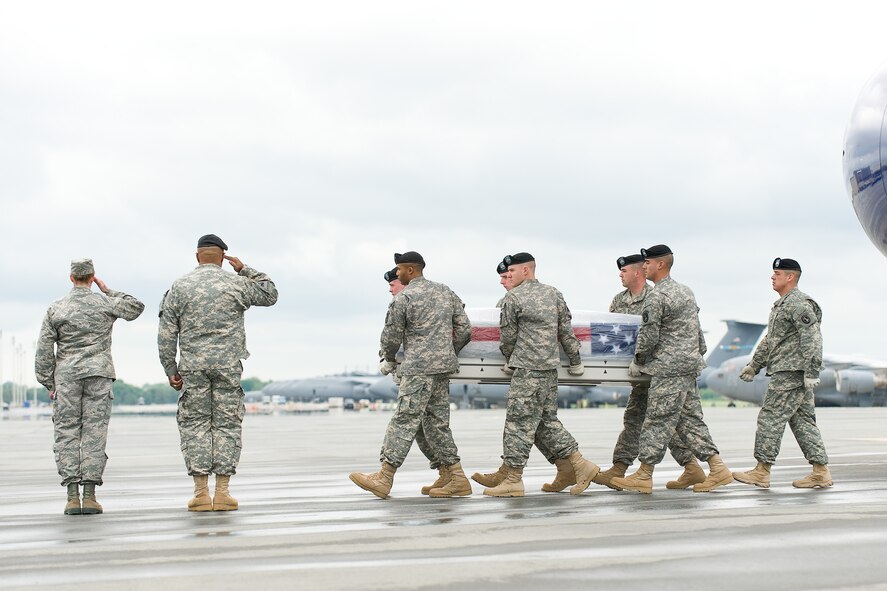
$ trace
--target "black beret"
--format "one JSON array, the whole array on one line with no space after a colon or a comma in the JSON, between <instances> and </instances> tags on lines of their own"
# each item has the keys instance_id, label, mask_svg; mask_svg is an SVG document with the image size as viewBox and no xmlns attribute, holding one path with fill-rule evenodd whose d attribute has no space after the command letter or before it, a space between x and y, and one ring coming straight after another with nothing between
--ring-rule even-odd
<instances>
[{"instance_id":1,"label":"black beret","mask_svg":"<svg viewBox=\"0 0 887 591\"><path fill-rule=\"evenodd\" d=\"M224 241L220 238L214 234L208 234L201 237L198 241L197 248L215 246L220 248L226 251L228 248Z\"/></svg>"},{"instance_id":2,"label":"black beret","mask_svg":"<svg viewBox=\"0 0 887 591\"><path fill-rule=\"evenodd\" d=\"M793 259L785 258L781 258L777 257L773 262L773 269L790 270L801 272L801 267L797 261Z\"/></svg>"},{"instance_id":3,"label":"black beret","mask_svg":"<svg viewBox=\"0 0 887 591\"><path fill-rule=\"evenodd\" d=\"M642 248L640 251L641 256L645 259L650 259L662 257L671 254L673 254L671 250L668 246L663 244L659 244L650 247L646 249Z\"/></svg>"},{"instance_id":4,"label":"black beret","mask_svg":"<svg viewBox=\"0 0 887 591\"><path fill-rule=\"evenodd\" d=\"M389 283L393 281L398 279L397 272L397 266L391 270L385 272L383 276L386 282Z\"/></svg>"},{"instance_id":5,"label":"black beret","mask_svg":"<svg viewBox=\"0 0 887 591\"><path fill-rule=\"evenodd\" d=\"M496 270L497 274L502 275L500 274L506 273L508 269L508 265L505 264L504 260L497 265Z\"/></svg>"},{"instance_id":6,"label":"black beret","mask_svg":"<svg viewBox=\"0 0 887 591\"><path fill-rule=\"evenodd\" d=\"M394 260L395 264L409 263L421 265L424 269L425 265L425 262L422 256L417 252L413 251L409 251L402 254L400 253L394 253Z\"/></svg>"},{"instance_id":7,"label":"black beret","mask_svg":"<svg viewBox=\"0 0 887 591\"><path fill-rule=\"evenodd\" d=\"M624 256L618 258L616 262L617 266L620 270L624 267L628 265L639 263L644 261L644 257L639 254L632 254Z\"/></svg>"},{"instance_id":8,"label":"black beret","mask_svg":"<svg viewBox=\"0 0 887 591\"><path fill-rule=\"evenodd\" d=\"M525 252L521 252L513 255L506 255L502 261L508 266L518 264L522 264L530 262L535 261L535 258L530 254Z\"/></svg>"}]
</instances>

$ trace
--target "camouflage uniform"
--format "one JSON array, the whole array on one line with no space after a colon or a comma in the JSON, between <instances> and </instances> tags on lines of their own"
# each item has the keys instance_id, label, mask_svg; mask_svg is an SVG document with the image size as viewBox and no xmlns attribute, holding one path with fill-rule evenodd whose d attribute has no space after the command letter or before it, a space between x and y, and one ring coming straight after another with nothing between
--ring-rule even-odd
<instances>
[{"instance_id":1,"label":"camouflage uniform","mask_svg":"<svg viewBox=\"0 0 887 591\"><path fill-rule=\"evenodd\" d=\"M566 459L578 450L578 444L557 418L557 369L560 363L558 343L562 345L572 365L580 365L579 342L571 328L571 314L559 290L530 278L514 288L503 299L500 317L501 350L509 366L515 369L508 392L506 422L503 437L503 461L512 468L523 468L526 464L532 445L557 459Z\"/></svg>"},{"instance_id":2,"label":"camouflage uniform","mask_svg":"<svg viewBox=\"0 0 887 591\"><path fill-rule=\"evenodd\" d=\"M698 459L705 461L718 453L704 420L696 378L704 367L703 356L706 351L698 317L698 308L692 291L669 276L659 281L650 292L644 303L635 356L635 361L643 373L651 375L646 414L641 432L638 458L642 463L654 465L661 462L668 444L677 434Z\"/></svg>"},{"instance_id":3,"label":"camouflage uniform","mask_svg":"<svg viewBox=\"0 0 887 591\"><path fill-rule=\"evenodd\" d=\"M105 451L112 395L111 383L116 379L111 353L112 327L116 319L134 320L143 312L144 304L135 298L119 291L109 290L106 294L94 293L87 287L75 286L68 295L52 304L45 315L37 344L35 370L38 381L55 394L53 410L55 460L64 486L72 483L101 484L107 457Z\"/></svg>"},{"instance_id":4,"label":"camouflage uniform","mask_svg":"<svg viewBox=\"0 0 887 591\"><path fill-rule=\"evenodd\" d=\"M548 448L546 444L536 438L533 443L550 464L555 464L555 462L559 457L552 450ZM501 309L505 299L504 295L496 304L495 307ZM555 406L556 404L556 398L555 400ZM502 459L505 459L503 455Z\"/></svg>"},{"instance_id":5,"label":"camouflage uniform","mask_svg":"<svg viewBox=\"0 0 887 591\"><path fill-rule=\"evenodd\" d=\"M633 385L624 413L623 420L624 427L617 440L613 454L613 464L620 463L630 466L638 456L641 430L646 413L648 396L649 384L641 383ZM617 294L613 299L609 307L609 312L624 314L641 315L644 302L652 289L650 285L645 283L640 293L635 296L627 289ZM693 459L693 455L676 432L669 445L672 455L677 462L682 466L689 462Z\"/></svg>"},{"instance_id":6,"label":"camouflage uniform","mask_svg":"<svg viewBox=\"0 0 887 591\"><path fill-rule=\"evenodd\" d=\"M384 360L393 361L399 348L403 345L404 361L399 367L400 383L396 410L388 425L380 454L380 461L396 468L401 466L421 427L430 456L440 465L450 466L459 462L458 451L449 426L449 374L458 370L457 353L470 341L471 329L462 301L445 285L430 281L420 276L411 280L390 304L380 342L380 355Z\"/></svg>"},{"instance_id":7,"label":"camouflage uniform","mask_svg":"<svg viewBox=\"0 0 887 591\"><path fill-rule=\"evenodd\" d=\"M796 287L776 301L769 317L767 333L757 347L749 365L756 373L766 366L766 373L772 376L758 416L754 456L760 462L773 465L778 454L787 421L806 459L811 463L827 465L828 459L819 429L816 424L813 390L806 390L803 378L819 378L822 361L822 341L820 327L822 314L819 305Z\"/></svg>"},{"instance_id":8,"label":"camouflage uniform","mask_svg":"<svg viewBox=\"0 0 887 591\"><path fill-rule=\"evenodd\" d=\"M277 302L277 288L268 276L246 265L235 275L214 264L201 264L197 268L175 281L161 302L158 342L160 359L167 376L181 375L184 383L178 402L177 420L181 438L181 447L189 475L234 475L240 458L242 421L244 413L243 392L240 383L242 368L241 360L250 357L246 347L243 312L252 306L270 306ZM178 364L176 360L177 345L180 353Z\"/></svg>"}]
</instances>

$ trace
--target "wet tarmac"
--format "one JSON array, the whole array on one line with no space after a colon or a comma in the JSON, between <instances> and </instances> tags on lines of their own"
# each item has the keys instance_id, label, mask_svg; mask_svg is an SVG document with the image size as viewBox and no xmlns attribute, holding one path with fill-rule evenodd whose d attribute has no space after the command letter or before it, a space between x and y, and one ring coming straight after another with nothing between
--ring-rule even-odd
<instances>
[{"instance_id":1,"label":"wet tarmac","mask_svg":"<svg viewBox=\"0 0 887 591\"><path fill-rule=\"evenodd\" d=\"M415 446L396 478L391 500L380 500L354 486L346 477L351 470L375 471L378 451L389 413L298 416L247 416L243 458L231 489L242 505L237 513L187 513L192 481L184 472L174 417L113 417L109 441L110 459L99 497L107 512L97 516L63 516L64 490L59 486L51 451L52 429L50 421L0 421L0 588L50 589L421 589L508 588L725 589L887 589L887 409L817 409L837 485L827 490L795 490L790 483L810 471L789 431L769 491L735 483L709 494L665 490L664 483L680 472L670 457L656 469L654 495L618 492L593 485L582 497L538 492L554 471L535 450L525 475L528 497L513 499L486 498L477 484L472 498L428 499L418 489L435 478ZM493 470L498 467L504 411L454 411L452 422L466 472ZM750 469L757 408L711 408L705 415L724 459L732 469ZM621 424L621 409L562 411L562 420L580 442L583 454L606 468Z\"/></svg>"}]
</instances>

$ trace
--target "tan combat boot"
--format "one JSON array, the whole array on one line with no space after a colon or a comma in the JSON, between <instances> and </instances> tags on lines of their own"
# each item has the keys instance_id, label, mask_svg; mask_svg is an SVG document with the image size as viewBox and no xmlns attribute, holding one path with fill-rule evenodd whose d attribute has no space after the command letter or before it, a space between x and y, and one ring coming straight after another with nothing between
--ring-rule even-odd
<instances>
[{"instance_id":1,"label":"tan combat boot","mask_svg":"<svg viewBox=\"0 0 887 591\"><path fill-rule=\"evenodd\" d=\"M208 475L193 475L194 485L194 497L188 501L187 507L189 511L200 512L205 512L212 511L212 499L209 495L208 488Z\"/></svg>"},{"instance_id":2,"label":"tan combat boot","mask_svg":"<svg viewBox=\"0 0 887 591\"><path fill-rule=\"evenodd\" d=\"M719 455L715 454L709 458L708 462L710 469L708 477L702 482L693 486L693 492L709 492L715 489L733 482L733 477L731 472L721 459Z\"/></svg>"},{"instance_id":3,"label":"tan combat boot","mask_svg":"<svg viewBox=\"0 0 887 591\"><path fill-rule=\"evenodd\" d=\"M505 465L505 478L496 486L491 488L487 488L483 491L483 495L499 497L524 497L524 486L522 478L523 467L515 468Z\"/></svg>"},{"instance_id":4,"label":"tan combat boot","mask_svg":"<svg viewBox=\"0 0 887 591\"><path fill-rule=\"evenodd\" d=\"M67 502L64 509L64 515L81 515L81 505L79 491L79 483L71 483L67 485Z\"/></svg>"},{"instance_id":5,"label":"tan combat boot","mask_svg":"<svg viewBox=\"0 0 887 591\"><path fill-rule=\"evenodd\" d=\"M822 488L834 486L828 466L814 463L811 474L799 480L793 481L793 486L797 488Z\"/></svg>"},{"instance_id":6,"label":"tan combat boot","mask_svg":"<svg viewBox=\"0 0 887 591\"><path fill-rule=\"evenodd\" d=\"M576 475L571 463L568 459L557 459L555 462L557 469L556 478L550 483L543 484L541 488L542 492L561 492L568 486L576 484Z\"/></svg>"},{"instance_id":7,"label":"tan combat boot","mask_svg":"<svg viewBox=\"0 0 887 591\"><path fill-rule=\"evenodd\" d=\"M444 486L433 488L429 493L429 497L440 498L458 496L468 496L472 494L472 489L469 481L462 468L460 463L446 467L450 477L449 481Z\"/></svg>"},{"instance_id":8,"label":"tan combat boot","mask_svg":"<svg viewBox=\"0 0 887 591\"><path fill-rule=\"evenodd\" d=\"M735 472L732 474L734 479L742 483L754 485L765 489L770 487L770 473L771 465L759 461L754 469L744 472Z\"/></svg>"},{"instance_id":9,"label":"tan combat boot","mask_svg":"<svg viewBox=\"0 0 887 591\"><path fill-rule=\"evenodd\" d=\"M396 467L383 462L380 471L373 473L352 473L348 476L355 484L364 489L383 499L387 499L393 484L393 478L396 471Z\"/></svg>"},{"instance_id":10,"label":"tan combat boot","mask_svg":"<svg viewBox=\"0 0 887 591\"><path fill-rule=\"evenodd\" d=\"M95 490L95 483L87 483L83 485L83 495L81 507L81 514L99 514L103 513L103 506L96 501Z\"/></svg>"},{"instance_id":11,"label":"tan combat boot","mask_svg":"<svg viewBox=\"0 0 887 591\"><path fill-rule=\"evenodd\" d=\"M613 478L611 482L611 487L617 487L621 490L625 490L634 491L646 494L652 494L652 476L654 469L654 465L642 463L637 471L633 474L624 478Z\"/></svg>"},{"instance_id":12,"label":"tan combat boot","mask_svg":"<svg viewBox=\"0 0 887 591\"><path fill-rule=\"evenodd\" d=\"M444 487L450 480L450 476L446 466L441 466L438 468L439 476L435 482L430 485L421 487L420 493L424 495L428 495L432 489Z\"/></svg>"},{"instance_id":13,"label":"tan combat boot","mask_svg":"<svg viewBox=\"0 0 887 591\"><path fill-rule=\"evenodd\" d=\"M666 489L685 489L697 484L703 483L706 478L704 471L694 458L684 465L684 470L677 480L666 482Z\"/></svg>"},{"instance_id":14,"label":"tan combat boot","mask_svg":"<svg viewBox=\"0 0 887 591\"><path fill-rule=\"evenodd\" d=\"M580 452L576 451L568 457L575 473L576 483L570 490L570 495L577 495L582 493L591 483L594 477L600 472L600 468L595 464L583 458Z\"/></svg>"},{"instance_id":15,"label":"tan combat boot","mask_svg":"<svg viewBox=\"0 0 887 591\"><path fill-rule=\"evenodd\" d=\"M234 498L230 496L228 487L229 485L230 475L223 475L217 474L215 481L215 489L212 501L212 511L231 511L238 510L239 506L238 501Z\"/></svg>"},{"instance_id":16,"label":"tan combat boot","mask_svg":"<svg viewBox=\"0 0 887 591\"><path fill-rule=\"evenodd\" d=\"M486 487L494 487L503 482L506 476L508 467L503 463L496 472L483 474L481 473L474 473L471 478L473 480Z\"/></svg>"},{"instance_id":17,"label":"tan combat boot","mask_svg":"<svg viewBox=\"0 0 887 591\"><path fill-rule=\"evenodd\" d=\"M593 478L593 482L597 484L606 486L617 491L622 490L611 483L614 478L623 478L628 467L628 465L617 461L611 468L605 471L601 471Z\"/></svg>"}]
</instances>

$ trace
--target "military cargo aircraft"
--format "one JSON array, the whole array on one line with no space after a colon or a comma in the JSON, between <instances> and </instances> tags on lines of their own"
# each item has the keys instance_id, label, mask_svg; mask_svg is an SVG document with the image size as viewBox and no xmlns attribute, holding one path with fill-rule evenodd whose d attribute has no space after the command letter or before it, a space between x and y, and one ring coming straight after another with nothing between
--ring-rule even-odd
<instances>
[{"instance_id":1,"label":"military cargo aircraft","mask_svg":"<svg viewBox=\"0 0 887 591\"><path fill-rule=\"evenodd\" d=\"M884 406L887 401L887 362L856 357L824 356L823 362L824 368L820 374L821 383L814 391L816 406ZM751 359L751 355L745 355L726 360L707 376L707 386L715 392L733 399L761 404L770 378L761 372L750 382L740 381L739 374Z\"/></svg>"}]
</instances>

